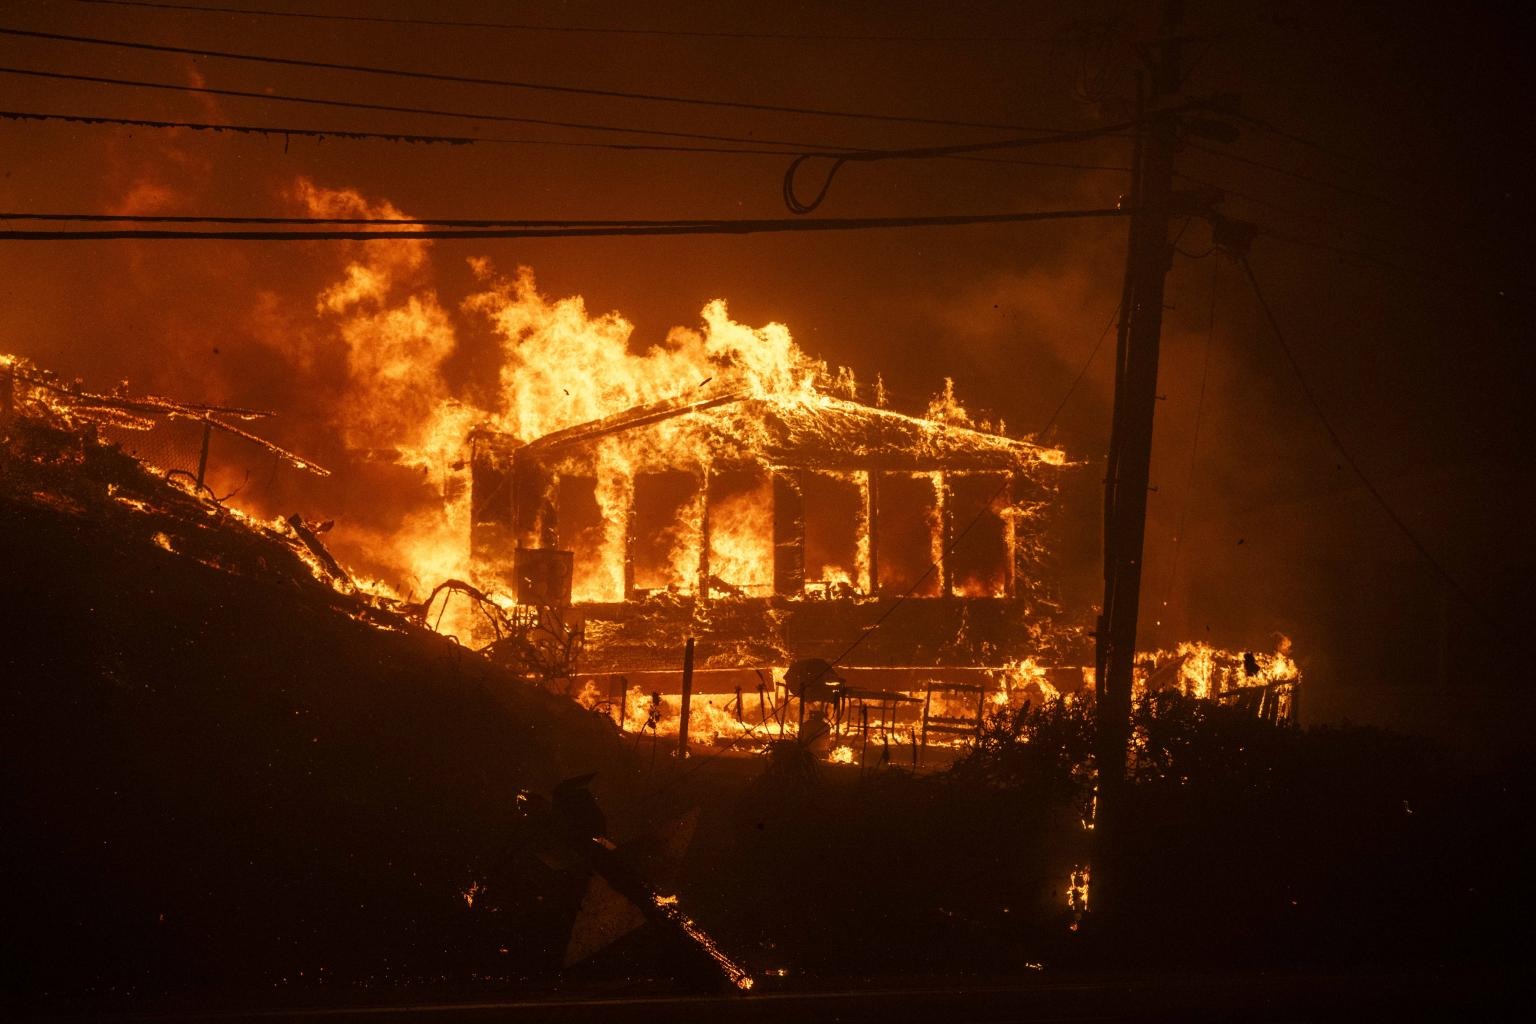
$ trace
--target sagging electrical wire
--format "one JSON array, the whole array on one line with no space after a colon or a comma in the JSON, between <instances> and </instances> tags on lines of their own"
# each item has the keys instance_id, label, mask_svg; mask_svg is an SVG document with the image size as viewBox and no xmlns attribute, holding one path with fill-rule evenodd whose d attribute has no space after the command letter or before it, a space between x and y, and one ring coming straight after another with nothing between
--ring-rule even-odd
<instances>
[{"instance_id":1,"label":"sagging electrical wire","mask_svg":"<svg viewBox=\"0 0 1536 1024\"><path fill-rule=\"evenodd\" d=\"M1071 143L1120 134L1138 127L1139 121L1130 120L1098 128L985 142L899 149L846 151L841 153L809 152L798 155L787 168L783 181L783 196L786 207L796 215L814 211L824 201L837 174L846 164L856 162L867 163L891 160L942 158L1044 145ZM809 161L818 158L832 161L819 189L810 200L800 200L796 189L796 177L802 166Z\"/></svg>"}]
</instances>

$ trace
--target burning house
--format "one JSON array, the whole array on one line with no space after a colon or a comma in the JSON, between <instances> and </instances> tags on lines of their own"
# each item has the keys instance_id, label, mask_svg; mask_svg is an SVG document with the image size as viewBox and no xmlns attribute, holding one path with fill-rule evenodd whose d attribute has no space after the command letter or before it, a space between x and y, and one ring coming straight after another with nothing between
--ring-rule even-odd
<instances>
[{"instance_id":1,"label":"burning house","mask_svg":"<svg viewBox=\"0 0 1536 1024\"><path fill-rule=\"evenodd\" d=\"M567 608L586 633L579 678L606 693L677 691L683 637L697 639L696 690L741 699L785 666L810 658L836 664L851 696L872 698L886 709L920 696L931 713L934 691L979 711L1000 670L1023 662L1058 663L1065 639L1053 628L1043 532L1064 453L960 422L913 417L806 387L783 395L722 387L685 399L649 404L523 442L485 429L472 436L472 551L478 578L504 581L522 602ZM1081 686L1082 670L1067 666L1049 673L1062 690ZM930 731L949 726L927 715Z\"/></svg>"}]
</instances>

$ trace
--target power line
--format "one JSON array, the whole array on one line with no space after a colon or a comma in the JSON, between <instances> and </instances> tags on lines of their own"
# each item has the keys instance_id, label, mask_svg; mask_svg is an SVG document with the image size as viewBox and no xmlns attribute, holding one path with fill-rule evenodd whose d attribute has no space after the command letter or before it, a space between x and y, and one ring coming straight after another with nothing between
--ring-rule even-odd
<instances>
[{"instance_id":1,"label":"power line","mask_svg":"<svg viewBox=\"0 0 1536 1024\"><path fill-rule=\"evenodd\" d=\"M1118 303L1109 320L1091 350L1089 355L1045 424L1035 436L1043 438L1045 434L1055 423L1068 402L1086 375L1096 358L1109 332L1115 325L1119 317L1121 307Z\"/></svg>"},{"instance_id":2,"label":"power line","mask_svg":"<svg viewBox=\"0 0 1536 1024\"><path fill-rule=\"evenodd\" d=\"M1000 35L957 35L947 36L886 34L746 32L576 26L561 26L533 23L330 14L262 9L151 2L147 0L75 0L94 5L181 11L362 23L390 24L429 27L470 28L548 33L750 40L860 42L893 42L923 44L983 43L988 44L1039 41L1030 37Z\"/></svg>"},{"instance_id":3,"label":"power line","mask_svg":"<svg viewBox=\"0 0 1536 1024\"><path fill-rule=\"evenodd\" d=\"M1175 177L1186 182L1218 190L1224 198L1231 198L1248 202L1295 218L1313 221L1327 226L1341 233L1354 235L1400 251L1424 253L1430 252L1400 240L1376 234L1340 223L1325 214L1302 210L1201 178L1176 172Z\"/></svg>"},{"instance_id":4,"label":"power line","mask_svg":"<svg viewBox=\"0 0 1536 1024\"><path fill-rule=\"evenodd\" d=\"M1372 192L1320 178L1198 143L1185 141L1184 145L1190 149L1220 158L1265 170L1307 183L1330 189L1359 198L1366 199L1399 210L1420 212L1422 208Z\"/></svg>"},{"instance_id":5,"label":"power line","mask_svg":"<svg viewBox=\"0 0 1536 1024\"><path fill-rule=\"evenodd\" d=\"M1519 305L1528 305L1524 299L1511 295L1506 290L1490 286L1485 279L1458 276L1388 260L1366 251L1298 237L1264 227L1259 227L1260 234L1285 243L1325 251L1342 257L1356 259L1406 275L1446 286L1452 286L1488 296L1488 292L1493 291L1500 300Z\"/></svg>"},{"instance_id":6,"label":"power line","mask_svg":"<svg viewBox=\"0 0 1536 1024\"><path fill-rule=\"evenodd\" d=\"M1352 155L1332 148L1303 135L1283 129L1270 122L1260 118L1234 111L1230 115L1269 135L1310 149L1340 163L1351 164L1390 176L1395 179L1401 178L1405 172L1411 173L1412 168L1401 165L1389 165L1357 155Z\"/></svg>"},{"instance_id":7,"label":"power line","mask_svg":"<svg viewBox=\"0 0 1536 1024\"><path fill-rule=\"evenodd\" d=\"M699 146L610 142L592 142L477 136L468 136L264 125L253 125L127 118L90 114L69 114L53 112L0 111L0 119L22 121L48 121L161 129L179 129L257 135L419 144L473 145L477 143L597 149L618 151L721 155L783 156L792 154L782 149ZM992 164L1110 172L1129 172L1129 167L1117 165L970 156L957 156L949 159Z\"/></svg>"},{"instance_id":8,"label":"power line","mask_svg":"<svg viewBox=\"0 0 1536 1024\"><path fill-rule=\"evenodd\" d=\"M333 225L433 226L442 227L555 227L638 226L647 225L672 226L731 223L722 219L619 220L519 219L441 219L394 217L351 217L341 218L257 216L185 215L131 215L78 213L0 212L0 220L103 223L261 224L278 226Z\"/></svg>"},{"instance_id":9,"label":"power line","mask_svg":"<svg viewBox=\"0 0 1536 1024\"><path fill-rule=\"evenodd\" d=\"M635 128L578 122L568 122L503 115L371 103L178 84L161 83L31 69L0 67L0 73L101 84L333 107L528 124L546 126L700 140L794 147L779 154L792 157L796 152L818 152L845 162L852 159L917 159L927 157L1040 166L1056 166L1095 170L1127 170L1119 166L1060 164L1042 161L1002 160L974 155L984 152L1025 147L1033 145L1076 141L1113 133L1119 126L1072 133L907 150L851 150L820 143Z\"/></svg>"},{"instance_id":10,"label":"power line","mask_svg":"<svg viewBox=\"0 0 1536 1024\"><path fill-rule=\"evenodd\" d=\"M873 162L897 159L924 159L954 157L997 150L1050 144L1069 143L1118 134L1137 125L1136 121L1128 121L1099 128L1009 140L887 150L863 150L840 153L807 153L797 156L786 170L782 185L782 193L786 207L796 214L808 213L819 207L826 197L837 174L845 164L856 162ZM795 189L796 174L805 162L818 157L833 160L816 195L809 200L800 200Z\"/></svg>"},{"instance_id":11,"label":"power line","mask_svg":"<svg viewBox=\"0 0 1536 1024\"><path fill-rule=\"evenodd\" d=\"M1306 401L1341 457L1388 518L1417 552L1445 583L1490 629L1513 646L1515 642L1503 625L1483 608L1479 603L1427 548L1366 474L1339 434L1308 381L1287 341L1246 257L1240 255L1237 260L1245 273L1279 348L1293 372Z\"/></svg>"},{"instance_id":12,"label":"power line","mask_svg":"<svg viewBox=\"0 0 1536 1024\"><path fill-rule=\"evenodd\" d=\"M1348 162L1361 162L1354 158L1347 156L1304 136L1287 131L1261 118L1234 111L1230 115L1268 134L1306 147L1337 160Z\"/></svg>"},{"instance_id":13,"label":"power line","mask_svg":"<svg viewBox=\"0 0 1536 1024\"><path fill-rule=\"evenodd\" d=\"M1190 149L1223 159L1264 170L1299 181L1336 191L1342 194L1368 200L1387 208L1420 216L1440 214L1444 218L1444 210L1432 204L1415 203L1296 171L1270 163L1186 140L1183 144ZM1351 162L1397 179L1405 173L1401 167L1388 167L1334 152L1300 136L1281 131L1260 120L1233 113L1228 114L1282 137L1309 146L1340 161ZM1297 216L1324 221L1329 219L1315 214L1298 212L1267 200L1223 187L1226 194L1245 199ZM1356 231L1356 233L1399 249L1412 248L1404 243ZM1460 221L1443 220L1446 224L1479 231L1480 226ZM1211 184L1181 173L1177 176L1197 184Z\"/></svg>"},{"instance_id":14,"label":"power line","mask_svg":"<svg viewBox=\"0 0 1536 1024\"><path fill-rule=\"evenodd\" d=\"M517 140L486 140L465 136L450 136L344 130L324 130L142 119L48 112L0 111L0 119L19 121L55 121L94 125L109 125L163 129L187 129L263 135L295 135L307 137L383 141L432 144L465 145L480 141L521 141Z\"/></svg>"},{"instance_id":15,"label":"power line","mask_svg":"<svg viewBox=\"0 0 1536 1024\"><path fill-rule=\"evenodd\" d=\"M1035 436L1043 438L1046 432L1053 426L1091 367L1110 331L1116 324L1124 307L1122 297L1091 350L1089 355L1045 424ZM1175 247L1188 229L1192 219L1187 217L1170 243Z\"/></svg>"},{"instance_id":16,"label":"power line","mask_svg":"<svg viewBox=\"0 0 1536 1024\"><path fill-rule=\"evenodd\" d=\"M678 235L742 235L762 233L815 232L1036 222L1127 216L1133 211L1116 208L914 217L874 217L813 220L795 219L726 220L695 222L568 222L562 226L455 229L428 228L421 230L242 230L200 231L184 229L135 228L102 230L0 230L0 241L59 241L136 239L155 240L290 241L475 239L671 236Z\"/></svg>"},{"instance_id":17,"label":"power line","mask_svg":"<svg viewBox=\"0 0 1536 1024\"><path fill-rule=\"evenodd\" d=\"M614 143L521 139L338 129L332 129L141 119L88 114L67 114L54 112L0 111L0 119L20 121L54 121L96 125L107 125L161 129L182 129L268 136L292 136L314 138L460 146L482 143L692 153L784 156L784 150L649 144Z\"/></svg>"},{"instance_id":18,"label":"power line","mask_svg":"<svg viewBox=\"0 0 1536 1024\"><path fill-rule=\"evenodd\" d=\"M1265 236L1290 244L1313 248L1343 256L1361 259L1392 270L1411 275L1440 281L1444 279L1438 273L1383 259L1363 250L1353 249L1315 240L1307 239L1270 229L1266 227L1260 229Z\"/></svg>"},{"instance_id":19,"label":"power line","mask_svg":"<svg viewBox=\"0 0 1536 1024\"><path fill-rule=\"evenodd\" d=\"M334 71L342 71L413 79L625 100L884 122L1019 131L1050 132L1058 129L1023 126L1017 124L897 115L660 94L412 70L374 65L362 65L242 52L218 50L0 27L0 35L13 36L162 53L167 53Z\"/></svg>"},{"instance_id":20,"label":"power line","mask_svg":"<svg viewBox=\"0 0 1536 1024\"><path fill-rule=\"evenodd\" d=\"M771 139L755 139L732 136L615 126L586 122L573 122L488 113L475 113L440 109L373 103L178 84L171 84L0 66L0 73L111 85L304 104L312 105L520 124L710 141L784 146L793 148L830 149L823 144Z\"/></svg>"}]
</instances>

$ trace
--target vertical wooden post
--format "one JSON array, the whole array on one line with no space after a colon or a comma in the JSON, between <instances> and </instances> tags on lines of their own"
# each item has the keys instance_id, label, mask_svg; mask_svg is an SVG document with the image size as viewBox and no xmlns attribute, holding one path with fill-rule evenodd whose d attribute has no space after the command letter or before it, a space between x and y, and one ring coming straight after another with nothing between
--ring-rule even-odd
<instances>
[{"instance_id":1,"label":"vertical wooden post","mask_svg":"<svg viewBox=\"0 0 1536 1024\"><path fill-rule=\"evenodd\" d=\"M205 488L205 477L209 454L211 435L211 424L206 414L203 421L201 444L199 459L196 476L196 483L199 490Z\"/></svg>"},{"instance_id":2,"label":"vertical wooden post","mask_svg":"<svg viewBox=\"0 0 1536 1024\"><path fill-rule=\"evenodd\" d=\"M634 601L636 588L635 575L636 514L634 506L633 484L632 483L628 505L624 513L625 521L623 579L623 601Z\"/></svg>"},{"instance_id":3,"label":"vertical wooden post","mask_svg":"<svg viewBox=\"0 0 1536 1024\"><path fill-rule=\"evenodd\" d=\"M707 466L702 469L700 479L700 535L698 567L697 601L708 602L710 595L710 553L711 541L709 491L710 474Z\"/></svg>"},{"instance_id":4,"label":"vertical wooden post","mask_svg":"<svg viewBox=\"0 0 1536 1024\"><path fill-rule=\"evenodd\" d=\"M940 522L940 552L939 559L940 581L940 596L947 599L953 595L954 582L952 549L954 545L954 524L953 503L947 473L941 471L937 476L935 486Z\"/></svg>"},{"instance_id":5,"label":"vertical wooden post","mask_svg":"<svg viewBox=\"0 0 1536 1024\"><path fill-rule=\"evenodd\" d=\"M693 678L695 639L690 635L685 643L679 728L678 759L684 759L688 756L689 724Z\"/></svg>"},{"instance_id":6,"label":"vertical wooden post","mask_svg":"<svg viewBox=\"0 0 1536 1024\"><path fill-rule=\"evenodd\" d=\"M868 593L875 596L879 591L878 540L877 526L878 520L878 470L871 468L866 473L866 518L865 522L868 556Z\"/></svg>"},{"instance_id":7,"label":"vertical wooden post","mask_svg":"<svg viewBox=\"0 0 1536 1024\"><path fill-rule=\"evenodd\" d=\"M779 729L779 738L783 740L785 733L785 727L788 710L788 703L790 699L790 692L786 681L784 685L784 694L783 703L780 703L778 696L778 683L775 683L775 715L778 721Z\"/></svg>"},{"instance_id":8,"label":"vertical wooden post","mask_svg":"<svg viewBox=\"0 0 1536 1024\"><path fill-rule=\"evenodd\" d=\"M923 717L921 735L921 745L926 748L928 724L931 708L932 684L930 679L927 688L923 708Z\"/></svg>"},{"instance_id":9,"label":"vertical wooden post","mask_svg":"<svg viewBox=\"0 0 1536 1024\"><path fill-rule=\"evenodd\" d=\"M1016 517L1011 512L1017 474L1010 472L1004 476L1002 520L1004 525L1006 559L1005 564L1006 579L1005 594L1010 598L1017 598L1019 589L1018 544L1017 540L1018 524Z\"/></svg>"},{"instance_id":10,"label":"vertical wooden post","mask_svg":"<svg viewBox=\"0 0 1536 1024\"><path fill-rule=\"evenodd\" d=\"M861 720L861 731L862 739L860 761L861 775L863 774L867 761L868 737L868 719L867 706L861 702L860 708Z\"/></svg>"}]
</instances>

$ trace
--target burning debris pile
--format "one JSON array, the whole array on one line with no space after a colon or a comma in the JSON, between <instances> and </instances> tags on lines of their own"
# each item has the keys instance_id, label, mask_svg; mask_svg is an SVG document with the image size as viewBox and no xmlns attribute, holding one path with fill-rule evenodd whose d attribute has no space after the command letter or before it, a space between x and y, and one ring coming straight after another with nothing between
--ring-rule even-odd
<instances>
[{"instance_id":1,"label":"burning debris pile","mask_svg":"<svg viewBox=\"0 0 1536 1024\"><path fill-rule=\"evenodd\" d=\"M197 417L206 429L233 429L212 415L213 410L160 399L92 394L12 356L0 357L0 413L6 426L5 479L8 500L87 520L120 533L128 540L150 539L157 546L235 576L294 587L313 600L383 624L405 625L399 609L389 609L346 589L350 581L302 518L262 523L215 498L201 476L177 467L155 469L100 440L104 429L149 430L162 418ZM294 463L323 473L299 457L270 445ZM243 410L217 410L227 415L267 415ZM270 444L246 434L257 444Z\"/></svg>"},{"instance_id":2,"label":"burning debris pile","mask_svg":"<svg viewBox=\"0 0 1536 1024\"><path fill-rule=\"evenodd\" d=\"M265 418L272 413L183 403L157 396L97 395L14 356L0 356L0 415L6 425L6 482L13 500L35 504L123 532L125 542L149 537L156 546L230 575L297 588L312 603L323 604L380 628L420 629L438 592L455 588L485 600L474 588L450 579L420 604L397 600L386 591L353 578L321 540L331 523L310 524L299 513L262 520L215 494L205 480L209 434L219 431L266 450L299 470L324 476L327 469L226 421ZM107 438L129 432L149 432L167 420L191 420L203 428L203 453L196 472L178 467L156 467L125 453Z\"/></svg>"},{"instance_id":3,"label":"burning debris pile","mask_svg":"<svg viewBox=\"0 0 1536 1024\"><path fill-rule=\"evenodd\" d=\"M1237 653L1219 650L1207 644L1184 642L1173 651L1160 651L1142 656L1138 661L1135 682L1136 694L1175 691L1187 697L1210 700L1235 707L1269 722L1295 722L1299 668L1291 657L1291 641L1282 635L1276 651L1270 654L1250 652Z\"/></svg>"}]
</instances>

